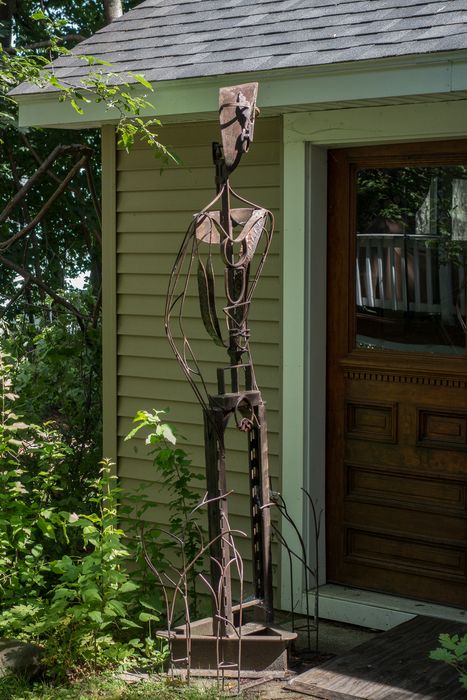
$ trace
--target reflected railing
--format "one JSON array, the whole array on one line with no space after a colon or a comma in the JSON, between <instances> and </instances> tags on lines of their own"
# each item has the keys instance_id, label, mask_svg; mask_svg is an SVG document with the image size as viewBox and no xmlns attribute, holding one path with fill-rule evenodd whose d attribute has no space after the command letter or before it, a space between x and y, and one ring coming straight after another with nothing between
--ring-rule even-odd
<instances>
[{"instance_id":1,"label":"reflected railing","mask_svg":"<svg viewBox=\"0 0 467 700\"><path fill-rule=\"evenodd\" d=\"M386 309L394 311L409 311L439 314L446 320L465 315L466 306L465 289L465 270L463 265L455 262L447 261L440 264L436 246L440 237L414 234L365 233L357 235L356 276L356 299L357 307L363 307Z\"/></svg>"},{"instance_id":2,"label":"reflected railing","mask_svg":"<svg viewBox=\"0 0 467 700\"><path fill-rule=\"evenodd\" d=\"M401 233L357 233L356 273L357 342L360 347L415 350L463 354L465 347L466 323L466 275L463 255L443 256L439 236ZM374 344L372 338L383 342Z\"/></svg>"}]
</instances>

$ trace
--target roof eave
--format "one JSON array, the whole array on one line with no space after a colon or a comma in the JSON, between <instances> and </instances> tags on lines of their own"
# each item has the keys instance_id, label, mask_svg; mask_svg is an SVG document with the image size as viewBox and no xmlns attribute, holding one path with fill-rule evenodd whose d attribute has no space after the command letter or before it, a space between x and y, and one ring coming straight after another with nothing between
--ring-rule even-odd
<instances>
[{"instance_id":1,"label":"roof eave","mask_svg":"<svg viewBox=\"0 0 467 700\"><path fill-rule=\"evenodd\" d=\"M260 80L259 106L268 114L307 109L312 110L321 107L355 101L401 100L428 95L450 95L467 90L467 50L431 54L419 54L388 59L357 61L346 63L245 73L234 73L198 78L162 81L153 84L154 91L149 98L153 106L143 115L148 117L157 116L166 120L196 119L213 116L217 113L217 89L227 83L238 84L255 80ZM91 103L86 106L84 116L76 113L68 102L59 102L56 92L42 91L14 96L19 106L19 126L24 127L78 128L93 127L117 122L119 117L117 110L108 110L103 103Z\"/></svg>"}]
</instances>

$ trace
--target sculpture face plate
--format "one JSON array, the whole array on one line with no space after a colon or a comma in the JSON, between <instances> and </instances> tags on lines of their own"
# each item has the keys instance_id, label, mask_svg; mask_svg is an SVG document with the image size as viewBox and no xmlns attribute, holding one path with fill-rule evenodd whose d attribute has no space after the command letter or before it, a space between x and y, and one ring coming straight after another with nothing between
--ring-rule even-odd
<instances>
[{"instance_id":1,"label":"sculpture face plate","mask_svg":"<svg viewBox=\"0 0 467 700\"><path fill-rule=\"evenodd\" d=\"M258 83L249 83L241 85L222 88L219 93L219 111L224 159L227 169L231 173L238 165L243 154L248 151L253 138L258 88Z\"/></svg>"}]
</instances>

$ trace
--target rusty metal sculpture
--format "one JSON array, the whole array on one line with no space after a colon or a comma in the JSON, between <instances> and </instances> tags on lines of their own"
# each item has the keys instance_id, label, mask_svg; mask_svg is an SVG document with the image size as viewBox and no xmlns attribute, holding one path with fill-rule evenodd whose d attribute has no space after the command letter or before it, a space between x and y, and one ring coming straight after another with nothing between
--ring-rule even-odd
<instances>
[{"instance_id":1,"label":"rusty metal sculpture","mask_svg":"<svg viewBox=\"0 0 467 700\"><path fill-rule=\"evenodd\" d=\"M256 380L250 349L250 334L248 319L252 298L270 246L273 232L273 217L271 212L246 200L232 190L229 179L252 142L256 112L257 83L221 89L219 108L222 142L213 144L213 158L216 170L217 195L203 211L195 215L185 237L172 272L166 304L166 329L170 344L203 409L204 415L208 496L212 505L209 511L210 538L217 543L216 551L211 552L212 560L224 565L230 558L230 545L228 538L220 537L228 519L227 500L219 497L227 492L225 434L229 420L234 419L238 428L247 434L248 440L255 596L264 606L266 621L272 621L271 530L269 509L261 507L269 501L269 480L266 411ZM215 343L228 351L229 366L217 369L217 394L210 394L189 340L183 329L183 314L190 274L196 265L201 315L206 330ZM216 286L215 261L219 252L222 260L224 280L226 333L222 333L216 306ZM232 622L232 601L230 581L224 583L223 618ZM216 590L219 567L213 562L211 574ZM178 339L172 327L175 315L181 332ZM239 202L242 207L232 208L232 200Z\"/></svg>"},{"instance_id":2,"label":"rusty metal sculpture","mask_svg":"<svg viewBox=\"0 0 467 700\"><path fill-rule=\"evenodd\" d=\"M194 216L186 234L172 270L166 302L165 321L167 336L177 359L203 409L204 425L212 590L222 592L221 600L213 602L212 633L224 637L232 636L236 627L229 563L235 558L235 548L229 533L226 463L226 430L230 422L247 435L253 558L254 593L256 608L255 619L269 626L273 618L273 595L271 557L271 533L267 425L265 404L257 384L250 348L249 314L254 293L270 248L275 221L271 212L243 198L232 189L229 179L252 143L256 116L257 83L220 89L219 108L222 143L213 143L213 159L215 167L216 196L202 211ZM201 363L184 328L184 313L189 305L189 285L195 276L202 320L207 333L216 345L228 352L228 365L217 368L217 389L211 393L208 387L213 380L202 375ZM225 301L222 305L224 324L218 314L217 303L220 293Z\"/></svg>"}]
</instances>

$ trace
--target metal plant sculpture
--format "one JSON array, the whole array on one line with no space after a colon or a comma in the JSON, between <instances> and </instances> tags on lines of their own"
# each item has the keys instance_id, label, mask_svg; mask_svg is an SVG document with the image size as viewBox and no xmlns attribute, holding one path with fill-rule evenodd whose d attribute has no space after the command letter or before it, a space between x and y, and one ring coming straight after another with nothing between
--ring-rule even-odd
<instances>
[{"instance_id":1,"label":"metal plant sculpture","mask_svg":"<svg viewBox=\"0 0 467 700\"><path fill-rule=\"evenodd\" d=\"M203 559L207 552L211 550L216 542L201 542L199 550L190 561L186 557L183 531L178 535L162 530L166 536L176 544L180 557L180 566L169 565L167 570L159 569L152 561L146 546L143 531L141 535L144 556L149 569L156 578L163 593L167 623L167 629L163 635L168 641L170 670L172 677L176 671L184 671L188 684L191 677L193 662L199 661L200 652L196 647L196 642L200 640L198 623L192 621L189 600L188 578L198 561ZM240 685L242 665L243 597L244 565L235 541L237 537L247 537L242 531L232 529L226 520L226 528L220 537L227 540L231 548L232 556L223 569L218 561L213 562L220 570L217 590L201 571L197 575L204 585L211 598L213 606L213 614L217 620L222 620L222 613L224 594L223 587L228 573L232 567L237 576L240 587L240 603L236 608L235 625L224 619L226 635L219 624L213 635L215 647L204 661L209 665L213 664L216 675L218 687L224 688L226 672L235 676L237 681L237 693L240 694ZM211 504L206 494L190 515L194 516L199 509ZM180 602L182 603L183 623L177 626L175 620ZM201 643L201 654L206 654L206 647ZM231 493L227 493L220 498L227 499Z\"/></svg>"},{"instance_id":2,"label":"metal plant sculpture","mask_svg":"<svg viewBox=\"0 0 467 700\"><path fill-rule=\"evenodd\" d=\"M277 508L283 520L290 525L295 535L296 544L293 548L283 535L280 529L272 522L273 531L277 539L287 554L289 565L289 579L291 592L295 591L294 580L294 560L301 564L301 575L305 584L305 616L303 621L297 624L295 610L300 604L300 600L291 600L291 627L293 632L305 632L307 641L306 650L310 652L319 653L319 616L320 560L319 551L322 520L322 510L318 511L310 493L302 487L302 491L308 502L312 519L311 535L314 539L314 562L310 563L308 550L300 528L291 515L286 502L280 493L271 492L272 504ZM309 592L314 592L314 605L313 616L310 615ZM314 649L312 642L312 633L314 633Z\"/></svg>"},{"instance_id":3,"label":"metal plant sculpture","mask_svg":"<svg viewBox=\"0 0 467 700\"><path fill-rule=\"evenodd\" d=\"M253 296L271 244L274 222L271 212L245 199L233 191L228 179L252 144L256 113L257 83L220 89L219 108L222 143L213 143L213 156L217 194L207 206L193 217L173 267L166 301L165 320L167 336L177 359L203 409L205 432L205 445L212 589L222 591L222 601L213 608L214 630L220 625L222 635L230 635L233 628L232 596L229 563L233 557L228 518L225 433L229 422L234 421L238 429L247 435L255 597L264 611L267 624L272 621L271 525L269 508L264 506L270 502L266 408L256 380L250 348L250 332L248 321ZM211 379L204 376L184 326L184 313L190 279L196 274L201 315L205 329L216 345L226 349L228 356L228 365L217 369L217 392L213 395L207 390ZM221 295L215 276L220 262L223 282ZM222 299L223 321L218 312L219 295Z\"/></svg>"}]
</instances>

